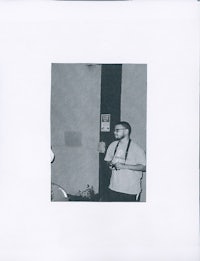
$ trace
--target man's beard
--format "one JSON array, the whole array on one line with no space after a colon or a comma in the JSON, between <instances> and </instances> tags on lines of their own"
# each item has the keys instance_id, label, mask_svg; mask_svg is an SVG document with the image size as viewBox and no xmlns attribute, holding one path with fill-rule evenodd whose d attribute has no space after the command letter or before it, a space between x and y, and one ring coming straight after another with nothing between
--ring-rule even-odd
<instances>
[{"instance_id":1,"label":"man's beard","mask_svg":"<svg viewBox=\"0 0 200 261\"><path fill-rule=\"evenodd\" d=\"M120 140L124 138L125 136L124 135L121 137L115 137L116 140Z\"/></svg>"}]
</instances>

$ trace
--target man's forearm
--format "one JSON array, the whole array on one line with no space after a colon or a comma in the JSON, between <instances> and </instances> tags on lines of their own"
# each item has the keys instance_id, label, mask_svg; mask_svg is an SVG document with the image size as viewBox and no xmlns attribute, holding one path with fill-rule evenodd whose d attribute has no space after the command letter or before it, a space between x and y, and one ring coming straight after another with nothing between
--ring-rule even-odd
<instances>
[{"instance_id":1,"label":"man's forearm","mask_svg":"<svg viewBox=\"0 0 200 261\"><path fill-rule=\"evenodd\" d=\"M145 166L141 164L134 165L128 164L124 164L124 167L122 168L131 170L136 171L144 171L142 172L146 171L146 166Z\"/></svg>"}]
</instances>

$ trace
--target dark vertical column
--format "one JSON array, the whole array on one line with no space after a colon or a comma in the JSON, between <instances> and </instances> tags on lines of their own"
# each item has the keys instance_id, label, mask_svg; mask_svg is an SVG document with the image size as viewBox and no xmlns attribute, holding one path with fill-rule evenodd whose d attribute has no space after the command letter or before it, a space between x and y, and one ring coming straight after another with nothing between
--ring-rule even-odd
<instances>
[{"instance_id":1,"label":"dark vertical column","mask_svg":"<svg viewBox=\"0 0 200 261\"><path fill-rule=\"evenodd\" d=\"M120 121L121 93L121 87L122 69L122 65L118 64L102 64L101 81L101 103L100 114L110 114L111 116L110 132L102 132L100 127L100 141L104 141L106 144L106 149L110 143L114 141L114 137L113 130L116 123ZM100 153L99 158L99 191L101 200L106 200L107 189L109 184L111 172L110 171L104 160L105 155Z\"/></svg>"}]
</instances>

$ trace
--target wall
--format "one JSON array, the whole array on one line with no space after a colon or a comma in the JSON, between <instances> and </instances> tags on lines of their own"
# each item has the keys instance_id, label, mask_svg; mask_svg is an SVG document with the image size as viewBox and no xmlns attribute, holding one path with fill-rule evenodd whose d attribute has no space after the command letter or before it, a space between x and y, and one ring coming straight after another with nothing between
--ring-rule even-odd
<instances>
[{"instance_id":1,"label":"wall","mask_svg":"<svg viewBox=\"0 0 200 261\"><path fill-rule=\"evenodd\" d=\"M52 165L52 181L63 186L69 194L74 194L78 192L78 190L84 190L87 184L93 185L96 192L98 192L99 170L99 155L97 151L97 145L99 141L99 126L100 104L100 93L101 65L96 65L92 66L84 64L52 64L52 82L51 105L51 143L56 157L54 162Z\"/></svg>"},{"instance_id":2,"label":"wall","mask_svg":"<svg viewBox=\"0 0 200 261\"><path fill-rule=\"evenodd\" d=\"M132 64L123 64L122 69L122 82L121 105L121 120L129 122L132 127L132 133L131 138L146 151L146 118L147 96L147 66L143 64L138 65ZM146 197L146 172L143 176L142 183L143 191L141 197L141 201L145 201Z\"/></svg>"}]
</instances>

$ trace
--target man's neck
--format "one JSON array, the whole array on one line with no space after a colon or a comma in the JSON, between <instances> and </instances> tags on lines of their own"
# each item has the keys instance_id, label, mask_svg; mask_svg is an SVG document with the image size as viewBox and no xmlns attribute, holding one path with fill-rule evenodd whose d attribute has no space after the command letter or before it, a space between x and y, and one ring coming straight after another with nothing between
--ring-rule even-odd
<instances>
[{"instance_id":1,"label":"man's neck","mask_svg":"<svg viewBox=\"0 0 200 261\"><path fill-rule=\"evenodd\" d=\"M120 143L127 143L129 141L130 137L128 136L126 136L120 140Z\"/></svg>"}]
</instances>

